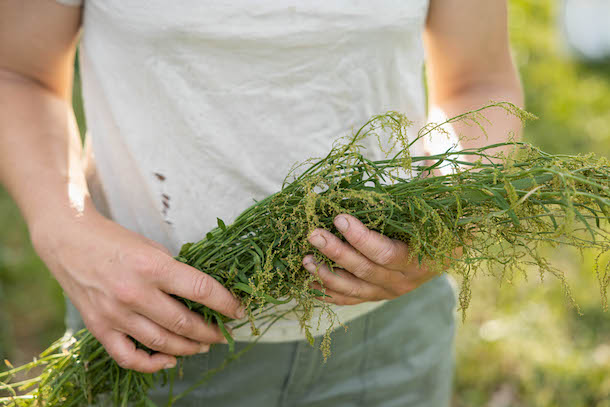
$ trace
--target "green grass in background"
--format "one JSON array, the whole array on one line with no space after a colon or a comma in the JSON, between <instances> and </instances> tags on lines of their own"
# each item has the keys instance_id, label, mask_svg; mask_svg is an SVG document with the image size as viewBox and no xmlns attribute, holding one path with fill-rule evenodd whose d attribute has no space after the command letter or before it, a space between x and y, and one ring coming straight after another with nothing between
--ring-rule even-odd
<instances>
[{"instance_id":1,"label":"green grass in background","mask_svg":"<svg viewBox=\"0 0 610 407\"><path fill-rule=\"evenodd\" d=\"M27 229L17 209L4 190L0 190L0 258L0 359L9 358L17 362L23 362L38 353L63 333L62 320L63 309L61 292L55 281L51 279L44 265L35 254L28 240Z\"/></svg>"},{"instance_id":2,"label":"green grass in background","mask_svg":"<svg viewBox=\"0 0 610 407\"><path fill-rule=\"evenodd\" d=\"M479 279L473 286L473 301L466 321L458 330L455 406L519 407L523 406L610 407L610 313L603 313L601 299L594 273L593 255L587 252L582 258L579 253L563 250L548 251L555 265L566 271L576 299L582 311L582 317L568 303L558 282L549 277L542 284L535 278L499 288L495 280L488 278ZM610 157L610 64L585 64L568 58L555 18L561 5L552 0L510 0L510 31L514 52L524 85L528 110L539 116L540 120L530 123L525 130L525 138L550 152L574 153L591 151Z\"/></svg>"},{"instance_id":3,"label":"green grass in background","mask_svg":"<svg viewBox=\"0 0 610 407\"><path fill-rule=\"evenodd\" d=\"M526 93L527 108L542 119L529 125L525 136L548 152L554 153L561 152L570 153L594 151L610 157L610 64L586 64L569 59L565 50L555 17L559 12L560 5L557 1L547 0L510 0L510 30L514 53L520 70Z\"/></svg>"},{"instance_id":4,"label":"green grass in background","mask_svg":"<svg viewBox=\"0 0 610 407\"><path fill-rule=\"evenodd\" d=\"M460 325L457 340L457 364L454 403L456 407L519 407L523 406L610 407L610 313L602 312L599 290L594 276L592 255L559 250L548 253L556 265L566 271L583 314L579 315L567 302L559 284L550 277L541 285L535 278L499 288L496 280L481 278L473 286L473 299L466 322ZM550 0L510 0L510 25L513 47L525 87L528 109L541 118L526 128L526 138L549 152L575 153L593 151L610 157L610 65L586 64L571 60L564 54L554 17L560 5ZM19 364L30 359L63 333L63 301L60 290L30 246L26 228L15 206L4 191L0 191L0 356ZM77 102L77 115L82 116L81 104Z\"/></svg>"}]
</instances>

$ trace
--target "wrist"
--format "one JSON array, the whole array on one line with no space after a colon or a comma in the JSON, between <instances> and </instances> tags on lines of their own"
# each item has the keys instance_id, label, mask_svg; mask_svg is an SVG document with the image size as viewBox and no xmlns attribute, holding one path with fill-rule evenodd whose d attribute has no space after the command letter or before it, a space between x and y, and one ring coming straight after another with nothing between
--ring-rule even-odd
<instances>
[{"instance_id":1,"label":"wrist","mask_svg":"<svg viewBox=\"0 0 610 407\"><path fill-rule=\"evenodd\" d=\"M92 230L95 223L99 223L104 218L95 208L90 198L86 197L83 203L82 210L73 206L68 203L51 203L45 206L43 210L32 211L26 219L32 244L39 255L44 258L47 253L60 251L62 248L70 246L69 241L79 238L83 231Z\"/></svg>"}]
</instances>

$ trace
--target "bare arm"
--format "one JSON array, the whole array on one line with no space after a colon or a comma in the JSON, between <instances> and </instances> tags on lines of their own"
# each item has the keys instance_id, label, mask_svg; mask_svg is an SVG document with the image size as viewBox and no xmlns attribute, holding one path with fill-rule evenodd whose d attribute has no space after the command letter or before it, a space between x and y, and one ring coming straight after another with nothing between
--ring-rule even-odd
<instances>
[{"instance_id":1,"label":"bare arm","mask_svg":"<svg viewBox=\"0 0 610 407\"><path fill-rule=\"evenodd\" d=\"M511 102L518 106L523 107L523 94L518 76L510 53L507 26L507 7L506 0L431 0L424 38L427 56L427 71L431 120L436 121L443 117L449 118L488 104L490 100ZM509 132L520 133L521 124L519 119L509 116L502 109L495 109L484 112L490 123L486 127L489 139L483 138L479 128L456 124L454 131L458 134L466 136L466 140L462 143L464 147L473 147L505 141Z\"/></svg>"},{"instance_id":2,"label":"bare arm","mask_svg":"<svg viewBox=\"0 0 610 407\"><path fill-rule=\"evenodd\" d=\"M71 182L79 186L82 192L86 191L83 173L75 170L80 164L81 145L70 103L72 76L72 67L80 22L80 9L59 6L47 1L32 1L24 2L11 0L0 2L0 179L18 203L29 225L34 225L38 217L48 211L60 210L65 213L70 207L66 193L68 182L68 163L72 164Z\"/></svg>"},{"instance_id":3,"label":"bare arm","mask_svg":"<svg viewBox=\"0 0 610 407\"><path fill-rule=\"evenodd\" d=\"M431 120L437 122L486 105L491 100L508 101L520 106L524 103L521 88L509 51L506 17L506 0L431 0L425 35L425 42L428 60L427 69L429 83L430 109L437 116ZM332 273L325 265L316 266L311 255L304 259L304 266L312 272L317 272L327 288L328 301L343 305L394 298L415 289L436 275L414 261L409 260L409 250L406 244L367 229L360 221L350 215L339 215L335 220L335 224L345 237L347 244L326 230L318 229L310 235L310 242L343 268ZM507 115L502 109L486 110L485 115L490 122L486 127L488 139L484 138L478 128L459 124L450 130L471 139L463 142L463 147L475 147L506 140L509 132L519 133L520 121Z\"/></svg>"},{"instance_id":4,"label":"bare arm","mask_svg":"<svg viewBox=\"0 0 610 407\"><path fill-rule=\"evenodd\" d=\"M149 373L176 364L174 355L185 355L207 350L210 343L221 342L223 338L217 326L207 325L201 316L188 310L168 294L176 294L207 305L231 317L241 317L240 303L211 277L174 260L165 248L104 218L94 208L89 197L81 161L81 144L70 101L74 54L80 27L81 12L79 8L63 6L51 0L3 0L0 4L0 180L17 202L27 222L35 248L82 315L86 325L121 366ZM159 353L150 354L136 348L129 335Z\"/></svg>"}]
</instances>

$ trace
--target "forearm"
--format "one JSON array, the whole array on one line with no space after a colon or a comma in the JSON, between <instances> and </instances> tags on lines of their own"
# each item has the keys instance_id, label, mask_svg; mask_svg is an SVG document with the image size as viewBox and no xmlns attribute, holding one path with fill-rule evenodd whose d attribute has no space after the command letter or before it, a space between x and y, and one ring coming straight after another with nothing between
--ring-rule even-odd
<instances>
[{"instance_id":1,"label":"forearm","mask_svg":"<svg viewBox=\"0 0 610 407\"><path fill-rule=\"evenodd\" d=\"M487 105L491 100L511 102L519 107L523 107L523 96L518 76L510 51L509 44L506 0L431 0L424 38L427 58L426 70L428 81L431 121L436 122L442 121L443 117L450 118ZM462 147L478 147L507 140L512 132L518 138L521 127L520 119L508 115L501 109L489 109L482 112L487 120L482 121L486 135L476 126L457 124L444 130L452 131L461 138Z\"/></svg>"},{"instance_id":2,"label":"forearm","mask_svg":"<svg viewBox=\"0 0 610 407\"><path fill-rule=\"evenodd\" d=\"M0 181L7 189L17 203L31 229L40 222L55 219L75 218L81 215L85 209L89 210L87 189L81 162L81 143L70 102L64 97L58 95L35 81L8 71L0 70L0 152Z\"/></svg>"},{"instance_id":3,"label":"forearm","mask_svg":"<svg viewBox=\"0 0 610 407\"><path fill-rule=\"evenodd\" d=\"M491 101L512 103L523 108L523 93L516 74L513 76L509 75L487 83L475 83L458 91L430 97L429 120L433 122L439 122L472 110L478 109L489 104ZM461 147L466 148L479 147L490 144L505 142L512 136L517 139L520 137L522 123L519 118L507 113L503 108L491 108L482 112L486 119L480 123L484 127L485 133L477 126L469 125L465 123L455 123L449 126L445 126L445 130L454 133L460 140ZM436 135L437 138L443 135Z\"/></svg>"}]
</instances>

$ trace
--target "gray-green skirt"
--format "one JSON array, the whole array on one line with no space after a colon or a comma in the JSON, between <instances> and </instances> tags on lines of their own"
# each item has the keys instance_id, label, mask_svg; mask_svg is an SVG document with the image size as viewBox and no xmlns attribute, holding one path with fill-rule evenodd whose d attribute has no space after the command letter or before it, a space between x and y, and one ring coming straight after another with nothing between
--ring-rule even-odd
<instances>
[{"instance_id":1,"label":"gray-green skirt","mask_svg":"<svg viewBox=\"0 0 610 407\"><path fill-rule=\"evenodd\" d=\"M353 406L448 407L450 403L453 368L453 352L455 295L446 277L442 276L429 282L409 293L349 322L347 333L341 327L332 334L332 354L325 364L320 351L304 341L271 344L259 343L241 357L211 378L208 382L180 400L176 406L271 407L323 406L342 407ZM217 345L208 353L187 358L184 362L184 378L174 382L174 394L182 392L206 372L222 363L228 351L227 345ZM160 406L166 405L168 387L159 387L151 392L151 399ZM68 307L68 327L77 328L81 323L73 307ZM243 349L248 343L237 343L237 350Z\"/></svg>"}]
</instances>

